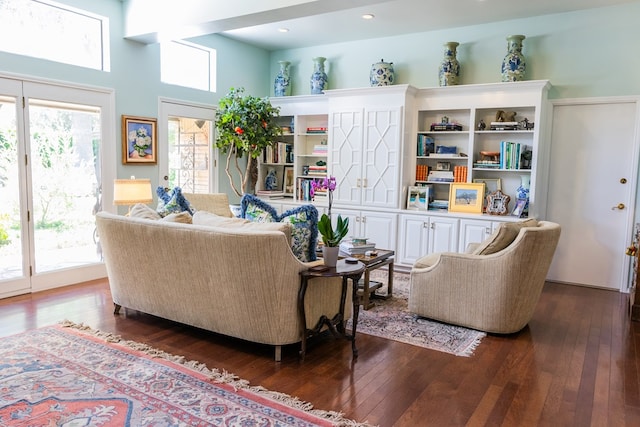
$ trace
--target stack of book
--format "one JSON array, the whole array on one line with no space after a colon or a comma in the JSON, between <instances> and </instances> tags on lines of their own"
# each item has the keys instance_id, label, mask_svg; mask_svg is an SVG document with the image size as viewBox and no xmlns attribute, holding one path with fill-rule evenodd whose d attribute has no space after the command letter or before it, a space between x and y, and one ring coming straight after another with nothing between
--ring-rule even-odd
<instances>
[{"instance_id":1,"label":"stack of book","mask_svg":"<svg viewBox=\"0 0 640 427\"><path fill-rule=\"evenodd\" d=\"M447 200L434 200L428 204L428 210L441 210L445 211L448 210L449 205L449 201Z\"/></svg>"},{"instance_id":2,"label":"stack of book","mask_svg":"<svg viewBox=\"0 0 640 427\"><path fill-rule=\"evenodd\" d=\"M339 255L345 256L364 255L367 251L371 251L375 249L375 243L370 242L358 244L354 244L352 240L343 240L339 246Z\"/></svg>"},{"instance_id":3,"label":"stack of book","mask_svg":"<svg viewBox=\"0 0 640 427\"><path fill-rule=\"evenodd\" d=\"M256 190L256 195L261 198L265 198L274 199L284 198L285 196L284 192L280 190Z\"/></svg>"},{"instance_id":4,"label":"stack of book","mask_svg":"<svg viewBox=\"0 0 640 427\"><path fill-rule=\"evenodd\" d=\"M422 134L418 134L417 156L429 156L430 154L435 152L435 142L433 137Z\"/></svg>"},{"instance_id":5,"label":"stack of book","mask_svg":"<svg viewBox=\"0 0 640 427\"><path fill-rule=\"evenodd\" d=\"M462 131L463 129L462 125L461 125L457 123L445 122L447 123L432 123L430 127L431 132L432 131Z\"/></svg>"},{"instance_id":6,"label":"stack of book","mask_svg":"<svg viewBox=\"0 0 640 427\"><path fill-rule=\"evenodd\" d=\"M324 165L309 165L309 170L308 175L313 176L326 176L327 171L327 167L326 164Z\"/></svg>"},{"instance_id":7,"label":"stack of book","mask_svg":"<svg viewBox=\"0 0 640 427\"><path fill-rule=\"evenodd\" d=\"M513 122L491 122L490 125L490 130L518 130L519 128L519 123L515 121L511 121Z\"/></svg>"},{"instance_id":8,"label":"stack of book","mask_svg":"<svg viewBox=\"0 0 640 427\"><path fill-rule=\"evenodd\" d=\"M308 127L307 129L307 133L314 134L325 134L327 131L327 127Z\"/></svg>"},{"instance_id":9,"label":"stack of book","mask_svg":"<svg viewBox=\"0 0 640 427\"><path fill-rule=\"evenodd\" d=\"M326 156L328 153L328 145L324 144L320 144L318 145L314 145L313 152L312 150L312 155L317 156Z\"/></svg>"},{"instance_id":10,"label":"stack of book","mask_svg":"<svg viewBox=\"0 0 640 427\"><path fill-rule=\"evenodd\" d=\"M430 182L454 182L454 175L453 171L429 171L427 181Z\"/></svg>"}]
</instances>

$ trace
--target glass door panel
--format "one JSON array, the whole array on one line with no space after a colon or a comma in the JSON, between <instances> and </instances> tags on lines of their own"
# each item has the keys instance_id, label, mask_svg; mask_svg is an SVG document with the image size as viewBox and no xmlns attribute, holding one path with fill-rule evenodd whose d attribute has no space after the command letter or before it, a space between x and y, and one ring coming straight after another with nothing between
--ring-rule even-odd
<instances>
[{"instance_id":1,"label":"glass door panel","mask_svg":"<svg viewBox=\"0 0 640 427\"><path fill-rule=\"evenodd\" d=\"M20 192L21 188L18 135L16 116L17 116L16 97L0 95L0 200L3 200L0 204L0 296L4 293L24 286L28 287L28 283L15 283L11 286L1 282L23 279L27 278L28 261L25 260L24 239L28 238L28 234L23 235L21 216L21 204Z\"/></svg>"},{"instance_id":2,"label":"glass door panel","mask_svg":"<svg viewBox=\"0 0 640 427\"><path fill-rule=\"evenodd\" d=\"M100 150L101 140L99 108L81 105L40 100L31 98L29 102L30 167L33 205L32 214L35 274L100 262L102 258L101 249L96 235L94 214L101 209Z\"/></svg>"}]
</instances>

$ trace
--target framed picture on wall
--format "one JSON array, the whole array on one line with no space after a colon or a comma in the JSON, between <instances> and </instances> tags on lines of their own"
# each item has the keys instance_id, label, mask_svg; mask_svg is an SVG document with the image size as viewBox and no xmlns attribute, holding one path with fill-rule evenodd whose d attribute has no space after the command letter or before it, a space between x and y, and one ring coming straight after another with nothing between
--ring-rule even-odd
<instances>
[{"instance_id":1,"label":"framed picture on wall","mask_svg":"<svg viewBox=\"0 0 640 427\"><path fill-rule=\"evenodd\" d=\"M122 115L122 164L157 164L157 119Z\"/></svg>"}]
</instances>

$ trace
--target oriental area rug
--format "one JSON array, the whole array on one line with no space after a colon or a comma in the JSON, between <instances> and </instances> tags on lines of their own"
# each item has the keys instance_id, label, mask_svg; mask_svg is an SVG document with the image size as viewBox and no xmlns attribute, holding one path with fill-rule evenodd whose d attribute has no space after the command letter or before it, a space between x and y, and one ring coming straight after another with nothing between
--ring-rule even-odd
<instances>
[{"instance_id":1,"label":"oriental area rug","mask_svg":"<svg viewBox=\"0 0 640 427\"><path fill-rule=\"evenodd\" d=\"M284 394L249 385L231 374L208 368L197 362L189 362L178 356L173 356L140 343L122 340L117 336L93 330L86 326L64 322L59 325L51 326L0 339L0 426L150 426L239 426L254 427L369 426L343 418L340 413L313 409L312 405Z\"/></svg>"},{"instance_id":2,"label":"oriental area rug","mask_svg":"<svg viewBox=\"0 0 640 427\"><path fill-rule=\"evenodd\" d=\"M410 276L406 273L394 273L392 297L388 299L374 299L375 306L367 310L360 309L357 329L357 333L372 335L417 346L461 356L470 356L486 334L472 329L441 323L418 316L408 311L408 303ZM373 270L371 274L371 280L387 284L387 272L383 270ZM386 285L376 290L376 293L386 294ZM347 328L351 328L351 319L347 324Z\"/></svg>"}]
</instances>

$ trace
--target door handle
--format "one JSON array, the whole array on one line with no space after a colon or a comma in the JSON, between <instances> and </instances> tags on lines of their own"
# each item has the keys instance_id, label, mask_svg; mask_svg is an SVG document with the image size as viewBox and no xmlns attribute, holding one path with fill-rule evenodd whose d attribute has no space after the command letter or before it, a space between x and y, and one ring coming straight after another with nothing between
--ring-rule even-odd
<instances>
[{"instance_id":1,"label":"door handle","mask_svg":"<svg viewBox=\"0 0 640 427\"><path fill-rule=\"evenodd\" d=\"M622 210L626 207L625 204L621 203L620 203L617 205L612 207L611 209L614 210L619 209L617 210Z\"/></svg>"}]
</instances>

